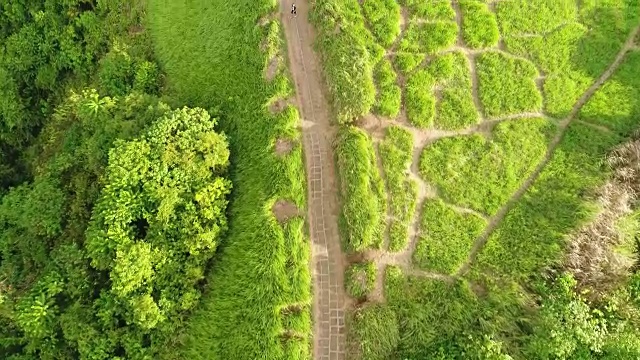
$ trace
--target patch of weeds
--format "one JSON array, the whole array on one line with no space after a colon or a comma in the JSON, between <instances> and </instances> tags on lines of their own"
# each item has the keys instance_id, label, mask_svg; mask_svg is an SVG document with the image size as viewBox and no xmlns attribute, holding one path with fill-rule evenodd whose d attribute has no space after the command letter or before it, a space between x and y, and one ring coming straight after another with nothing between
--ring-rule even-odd
<instances>
[{"instance_id":1,"label":"patch of weeds","mask_svg":"<svg viewBox=\"0 0 640 360\"><path fill-rule=\"evenodd\" d=\"M596 92L580 111L579 118L592 123L605 126L617 132L622 135L626 135L630 133L638 127L638 119L640 119L640 77L637 70L640 69L640 52L636 51L628 54L624 63L620 66L615 74L600 88Z\"/></svg>"},{"instance_id":2,"label":"patch of weeds","mask_svg":"<svg viewBox=\"0 0 640 360\"><path fill-rule=\"evenodd\" d=\"M438 20L455 20L455 11L451 6L451 2L448 0L435 0L431 1L417 0L400 0L401 4L408 7L412 18L418 18L431 21Z\"/></svg>"},{"instance_id":3,"label":"patch of weeds","mask_svg":"<svg viewBox=\"0 0 640 360\"><path fill-rule=\"evenodd\" d=\"M394 58L394 62L395 66L402 74L407 75L419 66L425 58L424 54L405 52L397 52Z\"/></svg>"},{"instance_id":4,"label":"patch of weeds","mask_svg":"<svg viewBox=\"0 0 640 360\"><path fill-rule=\"evenodd\" d=\"M385 225L386 199L383 181L378 171L376 157L371 138L364 131L354 127L347 127L342 129L337 139L336 152L337 164L341 187L342 207L339 224L347 250L356 252L371 248L379 248L382 242L382 236Z\"/></svg>"},{"instance_id":5,"label":"patch of weeds","mask_svg":"<svg viewBox=\"0 0 640 360\"><path fill-rule=\"evenodd\" d=\"M395 118L399 113L401 105L401 89L396 83L397 76L389 60L388 59L384 59L379 62L375 69L374 75L377 85L378 92L376 101L376 105L374 109L377 114L391 118Z\"/></svg>"},{"instance_id":6,"label":"patch of weeds","mask_svg":"<svg viewBox=\"0 0 640 360\"><path fill-rule=\"evenodd\" d=\"M391 46L400 33L400 7L396 1L397 0L368 0L363 2L362 7L372 32L380 45L386 48Z\"/></svg>"},{"instance_id":7,"label":"patch of weeds","mask_svg":"<svg viewBox=\"0 0 640 360\"><path fill-rule=\"evenodd\" d=\"M417 200L417 186L413 180L408 177L408 172L412 161L413 141L412 134L408 131L399 127L393 126L387 128L385 138L380 145L380 155L390 197L390 213L394 218L389 230L390 242L389 251L398 251L406 246L408 233L407 229L415 213L415 209Z\"/></svg>"},{"instance_id":8,"label":"patch of weeds","mask_svg":"<svg viewBox=\"0 0 640 360\"><path fill-rule=\"evenodd\" d=\"M474 0L463 0L459 2L462 13L462 35L466 45L474 49L491 47L497 44L500 36L497 21L495 15L491 12L486 4L480 1Z\"/></svg>"},{"instance_id":9,"label":"patch of weeds","mask_svg":"<svg viewBox=\"0 0 640 360\"><path fill-rule=\"evenodd\" d=\"M438 56L432 60L428 67L429 72L434 76L438 85L441 89L441 96L436 106L435 127L448 130L453 130L465 128L479 121L479 113L475 106L473 99L471 78L468 61L464 54L459 52L452 52Z\"/></svg>"},{"instance_id":10,"label":"patch of weeds","mask_svg":"<svg viewBox=\"0 0 640 360\"><path fill-rule=\"evenodd\" d=\"M339 123L349 123L360 116L368 114L375 102L375 89L373 75L373 67L384 55L384 49L377 44L369 31L366 27L360 5L357 0L320 0L315 2L309 17L318 31L317 44L321 54L324 72L333 109Z\"/></svg>"},{"instance_id":11,"label":"patch of weeds","mask_svg":"<svg viewBox=\"0 0 640 360\"><path fill-rule=\"evenodd\" d=\"M405 103L408 120L415 126L419 128L427 128L432 127L435 115L435 107L436 101L434 93L435 80L427 70L421 69L412 74L407 81L405 99Z\"/></svg>"},{"instance_id":12,"label":"patch of weeds","mask_svg":"<svg viewBox=\"0 0 640 360\"><path fill-rule=\"evenodd\" d=\"M479 86L479 95L485 114L490 117L540 110L542 103L542 97L537 88L535 81L538 74L534 65L528 61L523 59L512 58L501 53L495 52L488 52L477 56L477 67Z\"/></svg>"},{"instance_id":13,"label":"patch of weeds","mask_svg":"<svg viewBox=\"0 0 640 360\"><path fill-rule=\"evenodd\" d=\"M436 184L447 202L471 208L486 214L493 214L502 206L542 159L547 149L547 145L555 128L551 123L543 119L523 119L502 122L494 129L491 140L486 140L482 135L475 135L440 139L425 149L420 160L420 171L425 180Z\"/></svg>"},{"instance_id":14,"label":"patch of weeds","mask_svg":"<svg viewBox=\"0 0 640 360\"><path fill-rule=\"evenodd\" d=\"M473 214L457 212L448 206L441 199L425 201L421 217L420 238L413 256L414 261L420 268L433 270L445 273L454 273L464 262L468 257L474 242L486 226L485 220Z\"/></svg>"},{"instance_id":15,"label":"patch of weeds","mask_svg":"<svg viewBox=\"0 0 640 360\"><path fill-rule=\"evenodd\" d=\"M375 288L376 273L377 269L375 263L371 261L366 261L368 262L357 263L350 265L345 274L345 286L348 294L355 299L360 299L366 297Z\"/></svg>"},{"instance_id":16,"label":"patch of weeds","mask_svg":"<svg viewBox=\"0 0 640 360\"><path fill-rule=\"evenodd\" d=\"M410 23L406 31L404 36L399 45L399 50L409 52L433 54L452 46L456 43L458 29L455 22L446 22L421 23L415 22Z\"/></svg>"},{"instance_id":17,"label":"patch of weeds","mask_svg":"<svg viewBox=\"0 0 640 360\"><path fill-rule=\"evenodd\" d=\"M354 350L352 354L356 359L363 360L386 360L392 358L400 339L399 326L395 312L388 306L384 304L368 304L361 308L356 309L349 319L347 336L350 347Z\"/></svg>"}]
</instances>

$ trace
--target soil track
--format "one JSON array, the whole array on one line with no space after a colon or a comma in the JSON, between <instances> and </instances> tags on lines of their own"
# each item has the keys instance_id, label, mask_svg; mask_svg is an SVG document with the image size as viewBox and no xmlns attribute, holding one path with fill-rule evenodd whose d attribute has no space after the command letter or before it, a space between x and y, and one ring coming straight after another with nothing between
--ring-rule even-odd
<instances>
[{"instance_id":1,"label":"soil track","mask_svg":"<svg viewBox=\"0 0 640 360\"><path fill-rule=\"evenodd\" d=\"M312 247L312 270L314 285L314 305L313 358L317 360L341 360L346 358L345 310L351 305L344 289L344 272L347 261L341 249L337 223L339 210L337 197L338 191L332 145L337 130L330 123L329 105L323 93L323 88L320 64L312 47L316 33L308 20L309 4L308 0L296 1L298 15L294 18L290 13L291 2L280 0L281 17L287 42L290 69L296 88L296 102L301 112L308 187L308 218Z\"/></svg>"}]
</instances>

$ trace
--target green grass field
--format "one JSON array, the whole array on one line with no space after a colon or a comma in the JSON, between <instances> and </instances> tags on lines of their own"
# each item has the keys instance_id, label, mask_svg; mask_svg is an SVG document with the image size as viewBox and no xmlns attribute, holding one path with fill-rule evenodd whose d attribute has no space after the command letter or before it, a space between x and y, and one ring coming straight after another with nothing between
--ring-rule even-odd
<instances>
[{"instance_id":1,"label":"green grass field","mask_svg":"<svg viewBox=\"0 0 640 360\"><path fill-rule=\"evenodd\" d=\"M289 155L277 158L272 150L277 139L297 139L299 135L297 110L292 109L271 116L266 105L273 99L292 95L292 86L282 71L269 83L265 82L263 73L270 56L282 51L282 44L271 26L258 27L258 20L276 8L273 1L248 2L242 1L193 1L188 3L153 0L148 3L148 26L151 33L157 58L166 76L166 97L171 102L221 110L225 115L219 123L230 139L232 169L231 176L234 187L229 210L229 231L223 243L215 266L208 276L208 285L200 307L189 319L174 348L167 349L165 358L186 359L240 359L257 358L280 359L310 359L310 311L311 293L308 240L303 229L303 219L295 218L283 225L279 224L271 212L272 204L279 199L287 199L302 209L306 207L302 151L298 141ZM282 335L287 331L295 331L303 337L285 339ZM262 39L268 39L268 51L264 54L259 51Z\"/></svg>"}]
</instances>

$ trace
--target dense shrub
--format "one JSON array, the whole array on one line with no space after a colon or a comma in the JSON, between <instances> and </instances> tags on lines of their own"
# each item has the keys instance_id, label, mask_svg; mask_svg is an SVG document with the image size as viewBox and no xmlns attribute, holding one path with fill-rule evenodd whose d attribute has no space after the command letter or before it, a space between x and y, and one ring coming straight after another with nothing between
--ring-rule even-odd
<instances>
[{"instance_id":1,"label":"dense shrub","mask_svg":"<svg viewBox=\"0 0 640 360\"><path fill-rule=\"evenodd\" d=\"M400 51L432 54L445 49L455 44L457 37L457 26L455 22L442 22L424 23L414 22L410 23L403 38L400 42L399 47Z\"/></svg>"},{"instance_id":2,"label":"dense shrub","mask_svg":"<svg viewBox=\"0 0 640 360\"><path fill-rule=\"evenodd\" d=\"M400 33L400 7L395 0L372 0L362 3L363 11L369 23L372 33L380 44L382 47L389 48Z\"/></svg>"},{"instance_id":3,"label":"dense shrub","mask_svg":"<svg viewBox=\"0 0 640 360\"><path fill-rule=\"evenodd\" d=\"M384 360L392 358L400 339L399 324L395 313L387 305L381 304L373 304L355 310L348 325L349 333L349 341L352 345L353 353L356 359L367 360Z\"/></svg>"},{"instance_id":4,"label":"dense shrub","mask_svg":"<svg viewBox=\"0 0 640 360\"><path fill-rule=\"evenodd\" d=\"M388 59L384 59L379 62L374 71L374 76L377 87L377 93L376 104L374 110L380 115L392 118L396 117L400 111L401 103L401 89L396 83L397 76L389 60Z\"/></svg>"},{"instance_id":5,"label":"dense shrub","mask_svg":"<svg viewBox=\"0 0 640 360\"><path fill-rule=\"evenodd\" d=\"M383 230L385 225L386 199L383 183L377 167L376 156L371 139L365 132L354 127L347 127L341 131L337 140L336 151L337 164L339 172L342 202L342 208L339 223L347 251L360 251L370 248L377 248L381 245Z\"/></svg>"},{"instance_id":6,"label":"dense shrub","mask_svg":"<svg viewBox=\"0 0 640 360\"><path fill-rule=\"evenodd\" d=\"M488 6L481 1L475 0L464 0L459 2L462 13L462 36L466 45L472 48L484 48L497 45L500 36L495 15L489 10Z\"/></svg>"},{"instance_id":7,"label":"dense shrub","mask_svg":"<svg viewBox=\"0 0 640 360\"><path fill-rule=\"evenodd\" d=\"M406 89L405 102L408 120L415 126L419 128L429 128L433 126L433 122L435 115L436 100L434 94L435 79L431 76L427 70L419 70L410 76L407 82Z\"/></svg>"}]
</instances>

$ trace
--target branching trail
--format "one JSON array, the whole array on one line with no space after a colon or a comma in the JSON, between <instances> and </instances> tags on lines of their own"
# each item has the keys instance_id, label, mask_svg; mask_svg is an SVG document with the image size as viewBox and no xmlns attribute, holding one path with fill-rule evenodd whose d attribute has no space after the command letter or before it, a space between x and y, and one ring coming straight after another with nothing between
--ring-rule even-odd
<instances>
[{"instance_id":1,"label":"branching trail","mask_svg":"<svg viewBox=\"0 0 640 360\"><path fill-rule=\"evenodd\" d=\"M532 185L553 157L554 153L561 141L566 131L581 109L600 87L608 80L621 64L626 54L634 48L634 39L640 32L640 26L637 26L630 34L622 48L617 55L615 59L601 76L596 80L592 86L585 91L575 104L567 117L560 122L559 128L557 133L552 140L542 161L538 164L533 172L502 207L491 218L488 225L483 233L477 238L467 261L460 270L458 276L463 275L468 271L490 236L501 223L508 212L512 207L526 192Z\"/></svg>"},{"instance_id":2,"label":"branching trail","mask_svg":"<svg viewBox=\"0 0 640 360\"><path fill-rule=\"evenodd\" d=\"M290 70L296 87L297 103L302 115L303 147L305 151L308 191L308 220L312 246L312 265L314 300L313 358L317 360L342 360L346 357L345 310L351 305L344 289L344 272L347 261L341 249L337 223L339 210L337 197L338 191L332 145L336 132L330 121L329 105L323 93L319 62L312 48L315 35L312 25L308 22L309 4L306 0L296 1L298 15L294 18L289 11L290 2L280 1L281 17L287 42Z\"/></svg>"}]
</instances>

